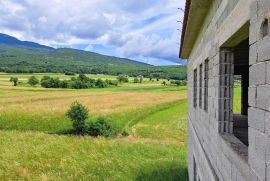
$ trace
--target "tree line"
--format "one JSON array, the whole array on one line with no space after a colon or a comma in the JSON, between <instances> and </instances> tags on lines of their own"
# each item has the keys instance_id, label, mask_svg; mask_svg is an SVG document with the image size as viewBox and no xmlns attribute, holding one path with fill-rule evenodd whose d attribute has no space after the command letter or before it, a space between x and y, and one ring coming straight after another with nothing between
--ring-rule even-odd
<instances>
[{"instance_id":1,"label":"tree line","mask_svg":"<svg viewBox=\"0 0 270 181\"><path fill-rule=\"evenodd\" d=\"M61 80L60 78L56 77L45 76L39 81L38 77L33 76L29 77L27 83L31 86L35 86L39 84L42 86L40 87L49 88L60 88L79 89L98 88L105 88L111 86L118 86L118 80L111 80L105 79L107 80L97 79L92 79L83 74L81 74L77 77L73 77L69 80ZM20 80L16 77L11 77L9 82L12 82L14 86L17 86Z\"/></svg>"},{"instance_id":2,"label":"tree line","mask_svg":"<svg viewBox=\"0 0 270 181\"><path fill-rule=\"evenodd\" d=\"M79 74L79 76L77 77L73 77L69 80L62 80L58 77L43 76L40 81L37 77L33 76L29 77L27 83L31 86L35 86L39 84L44 88L57 88L78 89L99 88L105 88L111 86L118 86L119 84L126 83L130 82L129 77L126 75L121 75L117 76L116 80L108 80L110 79L103 80L99 78L100 79L93 79L88 77L84 74ZM161 84L165 86L168 85L184 86L188 85L186 80L173 80L167 79L167 81L163 80ZM132 83L143 83L146 78L145 79L143 76L134 77ZM19 84L19 79L16 77L11 77L9 82L12 82L15 87ZM149 80L153 82L156 80L154 79L150 77ZM155 78L158 83L160 80L159 78ZM74 75L72 74L65 74L68 75Z\"/></svg>"},{"instance_id":3,"label":"tree line","mask_svg":"<svg viewBox=\"0 0 270 181\"><path fill-rule=\"evenodd\" d=\"M130 77L136 77L140 76L152 78L181 80L186 80L187 78L186 70L186 66L156 66L158 67L152 66L147 67L141 66L121 66L113 67L102 65L98 67L95 66L91 67L84 67L76 66L70 67L66 65L65 67L49 66L45 67L37 66L15 65L11 67L5 67L5 65L1 65L0 61L0 72L13 73L53 73L76 74L98 74L111 75L118 76L124 74Z\"/></svg>"}]
</instances>

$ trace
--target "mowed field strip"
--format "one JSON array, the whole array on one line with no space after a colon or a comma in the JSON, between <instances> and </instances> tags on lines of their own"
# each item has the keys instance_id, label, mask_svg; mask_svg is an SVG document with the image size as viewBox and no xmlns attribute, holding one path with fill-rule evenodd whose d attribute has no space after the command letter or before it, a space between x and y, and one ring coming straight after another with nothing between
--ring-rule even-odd
<instances>
[{"instance_id":1,"label":"mowed field strip","mask_svg":"<svg viewBox=\"0 0 270 181\"><path fill-rule=\"evenodd\" d=\"M120 112L125 111L131 109L135 109L144 106L149 106L172 101L184 99L186 98L186 94L182 93L182 94L148 93L150 92L130 92L126 91L116 92L105 92L96 93L92 92L88 93L87 92L77 93L76 91L62 92L35 92L35 89L32 93L26 92L17 94L17 90L6 91L1 92L9 96L1 96L0 105L0 110L10 110L14 109L18 110L35 111L39 110L46 111L52 111L65 112L68 108L70 104L76 100L89 107L92 113L102 114L116 112Z\"/></svg>"}]
</instances>

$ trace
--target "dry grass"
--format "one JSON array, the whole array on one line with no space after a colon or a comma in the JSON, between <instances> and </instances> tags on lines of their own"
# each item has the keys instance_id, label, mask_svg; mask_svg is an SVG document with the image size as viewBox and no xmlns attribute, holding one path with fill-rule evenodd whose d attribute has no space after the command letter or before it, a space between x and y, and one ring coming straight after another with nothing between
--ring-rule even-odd
<instances>
[{"instance_id":1,"label":"dry grass","mask_svg":"<svg viewBox=\"0 0 270 181\"><path fill-rule=\"evenodd\" d=\"M72 91L68 92L37 92L34 94L30 92L20 93L16 91L7 93L3 96L1 96L0 105L0 110L12 110L29 111L33 112L40 111L58 112L62 113L66 111L71 103L77 100L88 107L92 113L99 114L105 114L115 112L120 112L138 108L146 106L150 106L182 99L186 98L186 94L182 93L172 94L157 93L141 92L103 92L99 93L91 92L79 92Z\"/></svg>"}]
</instances>

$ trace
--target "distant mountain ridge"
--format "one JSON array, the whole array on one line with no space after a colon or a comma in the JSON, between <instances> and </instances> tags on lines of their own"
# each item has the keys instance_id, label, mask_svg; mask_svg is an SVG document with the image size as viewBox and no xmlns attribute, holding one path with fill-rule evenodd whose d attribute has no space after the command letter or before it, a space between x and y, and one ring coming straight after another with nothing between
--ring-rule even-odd
<instances>
[{"instance_id":1,"label":"distant mountain ridge","mask_svg":"<svg viewBox=\"0 0 270 181\"><path fill-rule=\"evenodd\" d=\"M186 79L186 66L156 66L124 58L102 55L97 53L75 49L65 48L54 49L54 48L38 44L33 42L21 41L8 35L0 34L0 72L19 73L29 73L34 72L38 73L47 72L59 72L63 73L68 72L97 74L107 74L114 75L125 74L131 76L137 76L142 75L146 77L179 79Z\"/></svg>"},{"instance_id":2,"label":"distant mountain ridge","mask_svg":"<svg viewBox=\"0 0 270 181\"><path fill-rule=\"evenodd\" d=\"M15 47L22 48L29 48L29 51L31 51L31 49L35 49L39 52L41 50L46 50L53 51L49 53L58 53L63 54L63 52L66 56L69 55L77 55L79 56L84 55L84 58L92 58L90 57L86 57L86 54L88 54L88 56L100 56L103 58L110 58L111 60L115 60L115 59L124 61L124 64L128 62L132 64L141 65L150 65L142 62L140 62L124 58L120 58L112 56L107 56L92 52L88 51L81 50L77 49L65 48L60 48L56 49L52 47L39 44L34 42L26 41L22 41L16 38L6 34L0 33L0 44L11 46L15 48ZM75 59L77 58L75 57L74 57Z\"/></svg>"},{"instance_id":3,"label":"distant mountain ridge","mask_svg":"<svg viewBox=\"0 0 270 181\"><path fill-rule=\"evenodd\" d=\"M38 44L38 43L27 41L23 41L19 40L16 38L9 35L0 33L0 43L12 46L22 46L32 48L40 48L50 50L54 50L54 48L47 46Z\"/></svg>"}]
</instances>

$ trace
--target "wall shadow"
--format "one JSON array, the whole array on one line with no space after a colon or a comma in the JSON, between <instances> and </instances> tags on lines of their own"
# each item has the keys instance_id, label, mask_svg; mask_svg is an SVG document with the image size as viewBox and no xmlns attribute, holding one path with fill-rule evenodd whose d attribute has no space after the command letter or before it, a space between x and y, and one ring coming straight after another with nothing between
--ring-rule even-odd
<instances>
[{"instance_id":1,"label":"wall shadow","mask_svg":"<svg viewBox=\"0 0 270 181\"><path fill-rule=\"evenodd\" d=\"M136 181L188 181L188 172L186 164L185 167L178 162L167 163L169 162L162 163L162 161L160 164L153 166L148 166L148 168L142 169L139 172L139 173L136 178Z\"/></svg>"}]
</instances>

